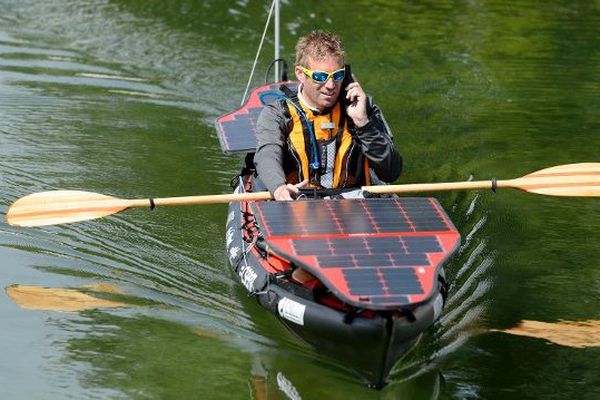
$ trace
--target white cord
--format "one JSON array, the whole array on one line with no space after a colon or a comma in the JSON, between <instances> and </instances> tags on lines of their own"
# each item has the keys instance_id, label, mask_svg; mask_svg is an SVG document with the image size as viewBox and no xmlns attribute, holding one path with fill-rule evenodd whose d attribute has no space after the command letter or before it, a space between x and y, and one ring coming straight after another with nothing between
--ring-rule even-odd
<instances>
[{"instance_id":1,"label":"white cord","mask_svg":"<svg viewBox=\"0 0 600 400\"><path fill-rule=\"evenodd\" d=\"M271 6L267 20L259 46L255 58L251 73L249 78L247 84L244 94L242 98L240 106L243 106L245 100L249 89L258 60L266 34L274 8L276 0L274 0Z\"/></svg>"}]
</instances>

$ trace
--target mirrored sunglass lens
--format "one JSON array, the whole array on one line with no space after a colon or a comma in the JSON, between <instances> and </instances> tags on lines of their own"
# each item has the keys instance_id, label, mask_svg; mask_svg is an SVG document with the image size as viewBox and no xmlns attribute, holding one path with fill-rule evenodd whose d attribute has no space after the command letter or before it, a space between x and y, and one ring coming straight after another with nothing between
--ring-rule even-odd
<instances>
[{"instance_id":1,"label":"mirrored sunglass lens","mask_svg":"<svg viewBox=\"0 0 600 400\"><path fill-rule=\"evenodd\" d=\"M339 81L344 79L345 72L346 71L342 70L334 73L333 76L332 75L334 81Z\"/></svg>"},{"instance_id":2,"label":"mirrored sunglass lens","mask_svg":"<svg viewBox=\"0 0 600 400\"><path fill-rule=\"evenodd\" d=\"M312 79L318 82L323 82L327 80L328 76L329 75L323 72L313 72L312 77Z\"/></svg>"}]
</instances>

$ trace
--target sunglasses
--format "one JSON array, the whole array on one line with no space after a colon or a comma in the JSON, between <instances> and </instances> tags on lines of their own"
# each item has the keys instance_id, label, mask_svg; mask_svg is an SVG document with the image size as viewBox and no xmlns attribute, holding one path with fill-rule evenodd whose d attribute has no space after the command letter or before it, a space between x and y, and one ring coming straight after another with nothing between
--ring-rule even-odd
<instances>
[{"instance_id":1,"label":"sunglasses","mask_svg":"<svg viewBox=\"0 0 600 400\"><path fill-rule=\"evenodd\" d=\"M334 82L339 82L343 80L345 76L345 70L344 68L331 72L332 73L321 71L312 71L305 67L300 65L305 75L310 78L317 83L324 83L331 77Z\"/></svg>"}]
</instances>

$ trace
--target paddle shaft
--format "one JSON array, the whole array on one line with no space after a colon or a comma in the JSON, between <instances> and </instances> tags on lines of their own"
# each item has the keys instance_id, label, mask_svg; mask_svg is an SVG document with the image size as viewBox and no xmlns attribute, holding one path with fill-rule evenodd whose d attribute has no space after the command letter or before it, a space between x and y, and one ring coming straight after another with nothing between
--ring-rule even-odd
<instances>
[{"instance_id":1,"label":"paddle shaft","mask_svg":"<svg viewBox=\"0 0 600 400\"><path fill-rule=\"evenodd\" d=\"M436 183L414 184L388 185L363 186L362 189L367 192L376 194L391 193L411 193L435 191L467 190L488 189L494 189L497 187L511 187L506 183L511 181L499 181L488 180L484 181L451 182Z\"/></svg>"},{"instance_id":2,"label":"paddle shaft","mask_svg":"<svg viewBox=\"0 0 600 400\"><path fill-rule=\"evenodd\" d=\"M513 187L510 180L503 181L487 180L486 181L454 182L427 184L378 185L374 186L363 186L361 189L370 193L378 194L387 193L411 193L433 191L468 190L487 189L495 190L498 187ZM182 205L194 205L226 203L240 201L268 200L273 198L269 192L252 192L248 193L215 195L193 196L163 198L136 200L126 200L132 202L128 207L145 207L152 206L151 201L157 206ZM302 191L310 193L310 189Z\"/></svg>"},{"instance_id":3,"label":"paddle shaft","mask_svg":"<svg viewBox=\"0 0 600 400\"><path fill-rule=\"evenodd\" d=\"M267 190L262 192L236 193L231 194L211 195L191 196L160 198L123 200L128 208L139 207L149 207L191 205L216 204L243 201L252 201L269 200L273 198ZM361 189L370 193L375 193L379 194L388 193L405 193L418 192L437 191L489 189L495 189L495 187L510 187L505 181L497 181L496 186L492 180L485 181L455 182L428 184L377 185L373 186L363 186ZM310 196L311 189L306 189L301 191ZM329 189L329 191L336 192L336 189ZM316 190L319 194L322 190ZM347 191L347 189L337 191Z\"/></svg>"},{"instance_id":4,"label":"paddle shaft","mask_svg":"<svg viewBox=\"0 0 600 400\"><path fill-rule=\"evenodd\" d=\"M156 207L157 206L194 205L211 204L218 204L241 201L268 200L273 198L270 193L265 191L266 192L236 193L230 194L212 195L190 196L148 199L136 200L128 200L128 207L145 207L152 206L152 201Z\"/></svg>"}]
</instances>

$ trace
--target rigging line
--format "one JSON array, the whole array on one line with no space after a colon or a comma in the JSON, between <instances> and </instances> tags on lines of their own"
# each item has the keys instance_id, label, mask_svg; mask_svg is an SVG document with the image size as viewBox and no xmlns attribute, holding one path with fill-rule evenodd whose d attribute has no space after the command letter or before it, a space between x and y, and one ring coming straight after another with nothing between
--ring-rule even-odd
<instances>
[{"instance_id":1,"label":"rigging line","mask_svg":"<svg viewBox=\"0 0 600 400\"><path fill-rule=\"evenodd\" d=\"M273 0L266 23L264 29L260 43L256 54L250 75L247 84L245 91L242 98L240 106L243 106L245 100L248 92L255 69L257 64L258 58L260 54L268 28L274 9L275 4L277 0Z\"/></svg>"}]
</instances>

